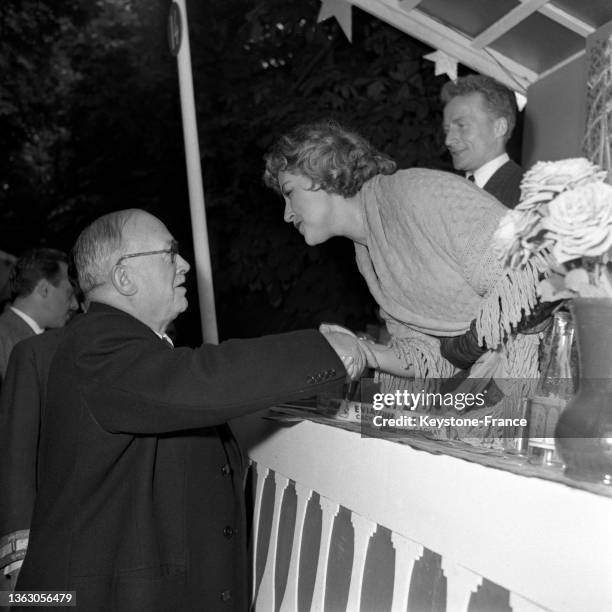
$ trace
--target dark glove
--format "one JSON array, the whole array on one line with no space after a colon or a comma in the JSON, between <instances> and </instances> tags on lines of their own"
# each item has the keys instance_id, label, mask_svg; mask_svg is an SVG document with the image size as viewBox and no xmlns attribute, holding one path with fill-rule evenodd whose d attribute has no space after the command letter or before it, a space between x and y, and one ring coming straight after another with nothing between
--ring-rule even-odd
<instances>
[{"instance_id":1,"label":"dark glove","mask_svg":"<svg viewBox=\"0 0 612 612\"><path fill-rule=\"evenodd\" d=\"M462 369L450 378L444 380L441 385L440 392L443 394L452 393L456 392L457 388L466 380L471 372L467 369ZM483 407L493 406L503 399L504 395L492 378L487 383L483 391L484 401Z\"/></svg>"},{"instance_id":2,"label":"dark glove","mask_svg":"<svg viewBox=\"0 0 612 612\"><path fill-rule=\"evenodd\" d=\"M478 359L482 355L487 351L486 345L479 346L476 330L476 320L472 320L470 329L462 335L454 337L444 337L440 339L440 347L441 355L456 367L465 370L469 369Z\"/></svg>"},{"instance_id":3,"label":"dark glove","mask_svg":"<svg viewBox=\"0 0 612 612\"><path fill-rule=\"evenodd\" d=\"M472 320L469 331L460 336L441 338L440 343L441 355L455 366L462 370L442 383L442 393L452 393L469 376L472 365L488 350L485 344L479 346L476 328L476 320ZM503 398L503 394L492 379L486 385L484 406L493 406Z\"/></svg>"},{"instance_id":4,"label":"dark glove","mask_svg":"<svg viewBox=\"0 0 612 612\"><path fill-rule=\"evenodd\" d=\"M518 323L516 327L516 332L524 334L534 334L545 330L550 323L554 311L561 302L561 300L554 302L538 302L534 308L532 313L527 316L523 315L522 319Z\"/></svg>"},{"instance_id":5,"label":"dark glove","mask_svg":"<svg viewBox=\"0 0 612 612\"><path fill-rule=\"evenodd\" d=\"M476 323L475 318L471 323L469 330L462 335L454 337L444 337L440 339L440 347L441 355L456 367L465 370L470 368L487 349L486 345L480 346L478 342L478 337L476 331ZM538 302L531 314L527 316L524 315L515 328L516 333L533 334L544 330L550 322L552 314L561 301L555 302Z\"/></svg>"}]
</instances>

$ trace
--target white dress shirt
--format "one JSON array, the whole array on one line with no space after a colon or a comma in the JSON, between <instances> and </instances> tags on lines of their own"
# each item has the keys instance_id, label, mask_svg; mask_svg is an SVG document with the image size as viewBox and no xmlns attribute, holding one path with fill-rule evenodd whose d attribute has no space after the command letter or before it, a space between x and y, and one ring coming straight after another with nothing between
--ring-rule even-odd
<instances>
[{"instance_id":1,"label":"white dress shirt","mask_svg":"<svg viewBox=\"0 0 612 612\"><path fill-rule=\"evenodd\" d=\"M42 334L44 331L33 318L13 306L10 306L10 309L17 315L25 321L28 325L33 330L35 334Z\"/></svg>"},{"instance_id":2,"label":"white dress shirt","mask_svg":"<svg viewBox=\"0 0 612 612\"><path fill-rule=\"evenodd\" d=\"M168 343L172 348L174 348L174 344L171 338L166 333L162 334L154 330L153 330L156 335L161 339Z\"/></svg>"},{"instance_id":3,"label":"white dress shirt","mask_svg":"<svg viewBox=\"0 0 612 612\"><path fill-rule=\"evenodd\" d=\"M466 173L466 178L473 174L475 184L482 189L494 173L510 159L507 153L503 153L503 154L486 163L474 172Z\"/></svg>"}]
</instances>

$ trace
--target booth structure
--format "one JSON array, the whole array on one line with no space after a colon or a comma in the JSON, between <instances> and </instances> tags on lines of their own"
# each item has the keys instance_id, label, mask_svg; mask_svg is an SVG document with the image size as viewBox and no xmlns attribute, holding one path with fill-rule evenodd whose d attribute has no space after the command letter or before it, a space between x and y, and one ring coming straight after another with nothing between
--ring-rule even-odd
<instances>
[{"instance_id":1,"label":"booth structure","mask_svg":"<svg viewBox=\"0 0 612 612\"><path fill-rule=\"evenodd\" d=\"M605 487L569 481L558 472L529 469L512 457L458 454L436 442L420 443L362 437L359 432L306 420L290 425L267 422L251 416L235 424L251 463L254 510L252 528L254 609L260 612L347 612L534 611L602 612L612 610L612 492ZM524 114L522 165L526 169L536 162L583 156L611 171L610 134L612 130L612 1L604 0L321 0L320 20L335 17L350 39L353 8L368 12L431 47L436 70L452 74L459 63L502 82L528 99Z\"/></svg>"},{"instance_id":2,"label":"booth structure","mask_svg":"<svg viewBox=\"0 0 612 612\"><path fill-rule=\"evenodd\" d=\"M363 437L359 432L310 420L282 425L251 416L236 425L250 460L254 494L253 545L253 601L255 611L401 612L461 612L534 611L601 612L612 609L612 488L569 480L559 470L531 467L510 455L460 452L434 441L392 440ZM528 98L524 117L522 166L528 169L534 162L584 156L610 172L612 117L612 2L603 0L322 0L320 19L335 17L350 39L352 7L369 12L435 49L428 57L450 75L458 62L495 78Z\"/></svg>"},{"instance_id":3,"label":"booth structure","mask_svg":"<svg viewBox=\"0 0 612 612\"><path fill-rule=\"evenodd\" d=\"M499 611L532 612L543 610L596 612L612 609L612 489L568 480L559 469L531 468L514 457L495 454L447 451L438 441L416 441L406 443L365 437L354 431L310 421L277 425L256 416L243 419L236 428L250 456L254 490L253 549L253 599L256 611L405 612L444 610L451 612Z\"/></svg>"},{"instance_id":4,"label":"booth structure","mask_svg":"<svg viewBox=\"0 0 612 612\"><path fill-rule=\"evenodd\" d=\"M612 98L612 64L609 38L612 31L612 3L604 0L321 0L320 20L334 16L350 39L352 8L366 11L434 49L434 53L424 56L436 63L436 73L452 74L458 63L494 78L527 98L524 116L522 166L527 169L537 161L551 161L584 155L610 171L609 135L612 130L612 109L605 103Z\"/></svg>"}]
</instances>

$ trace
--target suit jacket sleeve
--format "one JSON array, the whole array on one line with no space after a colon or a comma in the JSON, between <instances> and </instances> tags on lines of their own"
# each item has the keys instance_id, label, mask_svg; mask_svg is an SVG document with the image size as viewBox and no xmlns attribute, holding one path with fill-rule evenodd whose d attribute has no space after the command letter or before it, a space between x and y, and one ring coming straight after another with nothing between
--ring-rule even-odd
<instances>
[{"instance_id":1,"label":"suit jacket sleeve","mask_svg":"<svg viewBox=\"0 0 612 612\"><path fill-rule=\"evenodd\" d=\"M12 348L12 344L7 342L1 335L0 338L0 389L2 388L4 380L6 376L6 372L8 365L9 356L11 352Z\"/></svg>"},{"instance_id":2,"label":"suit jacket sleeve","mask_svg":"<svg viewBox=\"0 0 612 612\"><path fill-rule=\"evenodd\" d=\"M99 424L108 431L139 434L151 434L218 425L230 419L285 401L327 393L339 394L347 373L336 353L318 331L311 330L244 340L230 340L218 345L203 345L197 349L185 348L171 349L156 337L144 341L141 334L93 335L89 342L82 344L88 348L73 357L82 394L90 411Z\"/></svg>"},{"instance_id":3,"label":"suit jacket sleeve","mask_svg":"<svg viewBox=\"0 0 612 612\"><path fill-rule=\"evenodd\" d=\"M18 530L29 529L37 484L37 464L41 400L35 357L28 343L18 343L13 350L10 357L0 400L0 446L3 450L0 465L0 485L2 501L0 505L0 535L5 535Z\"/></svg>"}]
</instances>

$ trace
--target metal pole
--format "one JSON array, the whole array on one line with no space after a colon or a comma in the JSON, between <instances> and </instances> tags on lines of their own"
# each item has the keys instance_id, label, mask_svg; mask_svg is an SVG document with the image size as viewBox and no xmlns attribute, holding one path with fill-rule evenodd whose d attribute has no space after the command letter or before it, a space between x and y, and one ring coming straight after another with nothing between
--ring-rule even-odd
<instances>
[{"instance_id":1,"label":"metal pole","mask_svg":"<svg viewBox=\"0 0 612 612\"><path fill-rule=\"evenodd\" d=\"M174 43L177 48L177 59L185 150L188 180L188 184L195 263L203 341L207 343L218 344L218 337L211 262L209 246L201 165L194 96L186 4L186 0L177 0L172 4L178 6L178 11L172 6L169 23L169 40L172 53ZM178 14L178 30L173 30L172 20L176 29L177 12Z\"/></svg>"}]
</instances>

